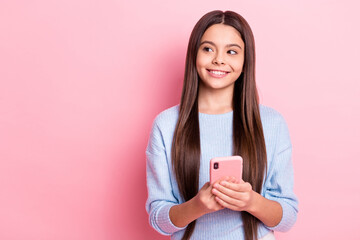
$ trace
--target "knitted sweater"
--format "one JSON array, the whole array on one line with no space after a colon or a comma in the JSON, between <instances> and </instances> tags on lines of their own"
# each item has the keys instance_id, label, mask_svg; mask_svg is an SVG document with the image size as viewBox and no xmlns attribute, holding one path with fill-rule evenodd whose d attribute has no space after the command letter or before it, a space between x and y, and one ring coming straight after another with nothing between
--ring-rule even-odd
<instances>
[{"instance_id":1,"label":"knitted sweater","mask_svg":"<svg viewBox=\"0 0 360 240\"><path fill-rule=\"evenodd\" d=\"M173 206L184 202L180 195L175 175L172 169L171 158L171 149L173 136L179 112L179 104L159 113L153 123L146 151L147 165L146 164L148 198L146 202L146 209L149 215L149 221L152 227L163 235L171 235L171 239L181 239L186 229L177 227L169 219L169 210ZM287 125L282 115L273 109L260 104L259 106L267 153L267 176L263 184L261 195L268 199L279 202L282 207L283 213L280 223L273 227L268 227L261 223L258 228L258 237L262 237L270 231L288 231L296 221L298 209L298 201L293 191L293 185L292 146ZM209 179L210 158L232 155L232 129L233 111L222 114L209 114L199 113L200 141L201 149L199 179L199 190ZM224 208L226 209L206 214L197 219L196 227L190 239L204 239L209 240L214 239L221 240L244 239L243 223L239 212Z\"/></svg>"}]
</instances>

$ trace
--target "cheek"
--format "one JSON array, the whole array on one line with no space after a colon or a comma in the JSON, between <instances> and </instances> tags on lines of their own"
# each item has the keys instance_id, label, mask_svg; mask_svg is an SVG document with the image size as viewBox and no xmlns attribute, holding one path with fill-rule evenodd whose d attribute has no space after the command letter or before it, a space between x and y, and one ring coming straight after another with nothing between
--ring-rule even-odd
<instances>
[{"instance_id":1,"label":"cheek","mask_svg":"<svg viewBox=\"0 0 360 240\"><path fill-rule=\"evenodd\" d=\"M209 56L206 55L200 52L199 52L197 56L196 62L196 66L199 67L204 67L208 65L206 64L208 64L210 60L209 61Z\"/></svg>"},{"instance_id":2,"label":"cheek","mask_svg":"<svg viewBox=\"0 0 360 240\"><path fill-rule=\"evenodd\" d=\"M201 69L200 71L200 66L197 60L196 63L196 69L199 75L200 73Z\"/></svg>"},{"instance_id":3,"label":"cheek","mask_svg":"<svg viewBox=\"0 0 360 240\"><path fill-rule=\"evenodd\" d=\"M203 58L197 58L196 63L196 68L199 74L202 70L203 72L206 65L206 63L205 63Z\"/></svg>"},{"instance_id":4,"label":"cheek","mask_svg":"<svg viewBox=\"0 0 360 240\"><path fill-rule=\"evenodd\" d=\"M242 71L243 67L244 60L242 59L239 60L239 62L238 60L234 66L235 67L237 71Z\"/></svg>"}]
</instances>

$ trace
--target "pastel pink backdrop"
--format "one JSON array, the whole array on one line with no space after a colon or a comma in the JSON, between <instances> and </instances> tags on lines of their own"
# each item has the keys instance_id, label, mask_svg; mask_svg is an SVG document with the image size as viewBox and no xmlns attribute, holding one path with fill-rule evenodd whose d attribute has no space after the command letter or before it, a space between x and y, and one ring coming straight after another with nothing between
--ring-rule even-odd
<instances>
[{"instance_id":1,"label":"pastel pink backdrop","mask_svg":"<svg viewBox=\"0 0 360 240\"><path fill-rule=\"evenodd\" d=\"M358 216L360 212L360 186L356 177L359 172L359 93L360 81L359 74L360 38L358 27L360 21L358 1L312 0L290 1L280 0L268 1L214 0L188 1L109 1L79 0L49 1L45 0L25 1L0 1L0 239L12 240L145 239L169 239L158 234L150 227L144 205L147 195L145 176L145 150L152 121L159 112L179 102L187 43L191 30L198 19L207 12L214 9L233 10L243 15L251 25L256 39L257 61L257 80L262 103L278 110L283 114L289 126L293 143L293 159L295 171L295 189L300 201L297 224L287 233L276 233L277 239L358 239Z\"/></svg>"}]
</instances>

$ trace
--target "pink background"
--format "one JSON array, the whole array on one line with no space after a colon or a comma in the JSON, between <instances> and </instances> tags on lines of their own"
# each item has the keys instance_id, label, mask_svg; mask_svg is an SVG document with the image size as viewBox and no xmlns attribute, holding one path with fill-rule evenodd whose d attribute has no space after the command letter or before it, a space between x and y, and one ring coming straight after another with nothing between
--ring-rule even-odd
<instances>
[{"instance_id":1,"label":"pink background","mask_svg":"<svg viewBox=\"0 0 360 240\"><path fill-rule=\"evenodd\" d=\"M356 176L359 172L359 156L360 88L359 66L360 46L358 1L342 0L249 1L233 0L179 1L155 0L151 1L37 0L32 1L0 1L0 239L10 240L145 239L169 239L158 234L149 226L144 206L147 195L145 176L145 150L152 121L159 112L179 102L187 43L191 30L199 18L208 11L216 9L230 9L240 13L249 21L255 35L257 55L257 79L262 103L280 111L288 122L293 143L293 157L295 172L295 190L300 200L298 222L288 233L275 233L279 239L359 239L358 228L360 208L360 185Z\"/></svg>"}]
</instances>

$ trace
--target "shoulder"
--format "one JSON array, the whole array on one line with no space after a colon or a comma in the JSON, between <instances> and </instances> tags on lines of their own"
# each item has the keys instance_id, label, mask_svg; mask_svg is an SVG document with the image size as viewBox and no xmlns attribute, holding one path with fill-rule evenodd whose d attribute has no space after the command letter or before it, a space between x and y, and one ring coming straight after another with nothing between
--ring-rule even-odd
<instances>
[{"instance_id":1,"label":"shoulder","mask_svg":"<svg viewBox=\"0 0 360 240\"><path fill-rule=\"evenodd\" d=\"M173 106L162 111L156 116L153 122L153 129L156 129L162 133L162 135L169 135L170 138L175 129L179 114L179 104L174 106Z\"/></svg>"},{"instance_id":2,"label":"shoulder","mask_svg":"<svg viewBox=\"0 0 360 240\"><path fill-rule=\"evenodd\" d=\"M161 126L167 125L177 121L179 113L179 104L174 106L173 106L164 110L158 114L157 115L154 120L154 123L160 127Z\"/></svg>"},{"instance_id":3,"label":"shoulder","mask_svg":"<svg viewBox=\"0 0 360 240\"><path fill-rule=\"evenodd\" d=\"M286 122L282 114L273 108L260 104L259 103L259 108L261 120L263 124L264 125L273 127L286 124Z\"/></svg>"},{"instance_id":4,"label":"shoulder","mask_svg":"<svg viewBox=\"0 0 360 240\"><path fill-rule=\"evenodd\" d=\"M269 146L269 147L277 145L281 147L283 146L287 147L291 145L290 135L287 123L282 114L276 110L268 106L260 105L260 112L263 129L264 133L265 141Z\"/></svg>"},{"instance_id":5,"label":"shoulder","mask_svg":"<svg viewBox=\"0 0 360 240\"><path fill-rule=\"evenodd\" d=\"M162 150L167 147L171 143L174 130L176 126L179 106L177 105L164 110L158 114L156 116L153 121L149 139L148 150L150 152L158 152Z\"/></svg>"}]
</instances>

